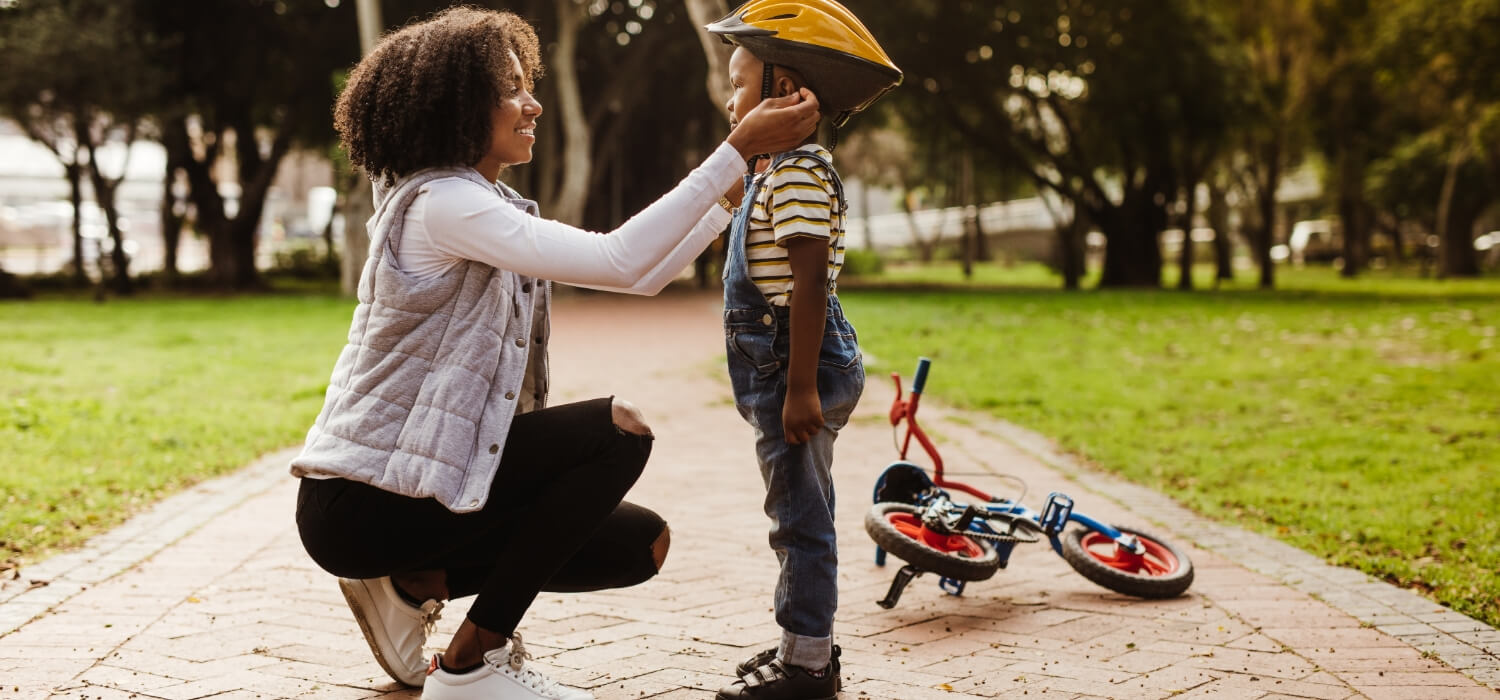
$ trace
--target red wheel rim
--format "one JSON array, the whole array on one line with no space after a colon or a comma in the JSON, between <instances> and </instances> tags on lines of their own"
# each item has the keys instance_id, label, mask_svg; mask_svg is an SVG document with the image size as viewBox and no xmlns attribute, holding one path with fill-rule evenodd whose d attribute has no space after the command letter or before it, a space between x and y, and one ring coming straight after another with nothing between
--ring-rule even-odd
<instances>
[{"instance_id":1,"label":"red wheel rim","mask_svg":"<svg viewBox=\"0 0 1500 700\"><path fill-rule=\"evenodd\" d=\"M1154 577L1166 576L1176 573L1179 569L1179 560L1164 545L1138 534L1134 535L1145 550L1143 554L1137 554L1118 546L1112 538L1096 531L1089 531L1082 536L1081 543L1085 551L1096 560L1114 569L1138 575Z\"/></svg>"},{"instance_id":2,"label":"red wheel rim","mask_svg":"<svg viewBox=\"0 0 1500 700\"><path fill-rule=\"evenodd\" d=\"M925 527L919 518L913 514L902 512L891 512L886 515L888 522L899 532L938 551L957 555L971 559L978 559L984 556L984 550L971 539L962 535L947 535L935 532Z\"/></svg>"}]
</instances>

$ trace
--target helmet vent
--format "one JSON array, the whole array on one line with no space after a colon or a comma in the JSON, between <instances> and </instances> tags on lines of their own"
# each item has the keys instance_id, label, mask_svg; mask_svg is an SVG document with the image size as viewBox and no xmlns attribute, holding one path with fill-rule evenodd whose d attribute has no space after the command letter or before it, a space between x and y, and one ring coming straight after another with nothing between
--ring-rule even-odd
<instances>
[{"instance_id":1,"label":"helmet vent","mask_svg":"<svg viewBox=\"0 0 1500 700\"><path fill-rule=\"evenodd\" d=\"M782 14L772 17L768 18L768 20L776 20L793 19L797 18L797 14Z\"/></svg>"}]
</instances>

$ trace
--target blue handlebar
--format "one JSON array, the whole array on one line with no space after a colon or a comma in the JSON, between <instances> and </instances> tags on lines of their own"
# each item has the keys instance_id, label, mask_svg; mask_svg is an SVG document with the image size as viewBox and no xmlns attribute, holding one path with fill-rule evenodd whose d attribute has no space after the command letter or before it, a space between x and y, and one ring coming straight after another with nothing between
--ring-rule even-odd
<instances>
[{"instance_id":1,"label":"blue handlebar","mask_svg":"<svg viewBox=\"0 0 1500 700\"><path fill-rule=\"evenodd\" d=\"M914 377L912 386L911 393L916 394L921 394L924 388L931 362L930 358L920 357Z\"/></svg>"}]
</instances>

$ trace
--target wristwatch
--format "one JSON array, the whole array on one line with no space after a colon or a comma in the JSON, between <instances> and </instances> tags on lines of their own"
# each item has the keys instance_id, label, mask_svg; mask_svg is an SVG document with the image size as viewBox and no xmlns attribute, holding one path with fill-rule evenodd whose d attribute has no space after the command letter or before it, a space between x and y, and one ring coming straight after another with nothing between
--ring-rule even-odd
<instances>
[{"instance_id":1,"label":"wristwatch","mask_svg":"<svg viewBox=\"0 0 1500 700\"><path fill-rule=\"evenodd\" d=\"M721 196L718 203L726 212L733 214L735 209L734 205L725 197Z\"/></svg>"}]
</instances>

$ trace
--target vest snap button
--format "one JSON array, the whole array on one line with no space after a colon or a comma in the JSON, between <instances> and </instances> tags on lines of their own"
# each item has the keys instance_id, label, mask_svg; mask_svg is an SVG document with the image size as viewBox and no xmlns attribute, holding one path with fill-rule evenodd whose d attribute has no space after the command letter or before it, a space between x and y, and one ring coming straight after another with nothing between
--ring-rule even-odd
<instances>
[{"instance_id":1,"label":"vest snap button","mask_svg":"<svg viewBox=\"0 0 1500 700\"><path fill-rule=\"evenodd\" d=\"M498 453L499 449L498 444L492 444L489 448L489 453L493 455Z\"/></svg>"},{"instance_id":2,"label":"vest snap button","mask_svg":"<svg viewBox=\"0 0 1500 700\"><path fill-rule=\"evenodd\" d=\"M522 290L525 294L531 292L532 287L530 283L524 283L522 286Z\"/></svg>"},{"instance_id":3,"label":"vest snap button","mask_svg":"<svg viewBox=\"0 0 1500 700\"><path fill-rule=\"evenodd\" d=\"M770 314L765 314L761 320L763 324L768 326L773 324L773 319Z\"/></svg>"},{"instance_id":4,"label":"vest snap button","mask_svg":"<svg viewBox=\"0 0 1500 700\"><path fill-rule=\"evenodd\" d=\"M518 337L515 341L516 346L521 347L525 347L526 343L526 340Z\"/></svg>"},{"instance_id":5,"label":"vest snap button","mask_svg":"<svg viewBox=\"0 0 1500 700\"><path fill-rule=\"evenodd\" d=\"M506 392L505 397L508 400L514 399L514 392Z\"/></svg>"}]
</instances>

